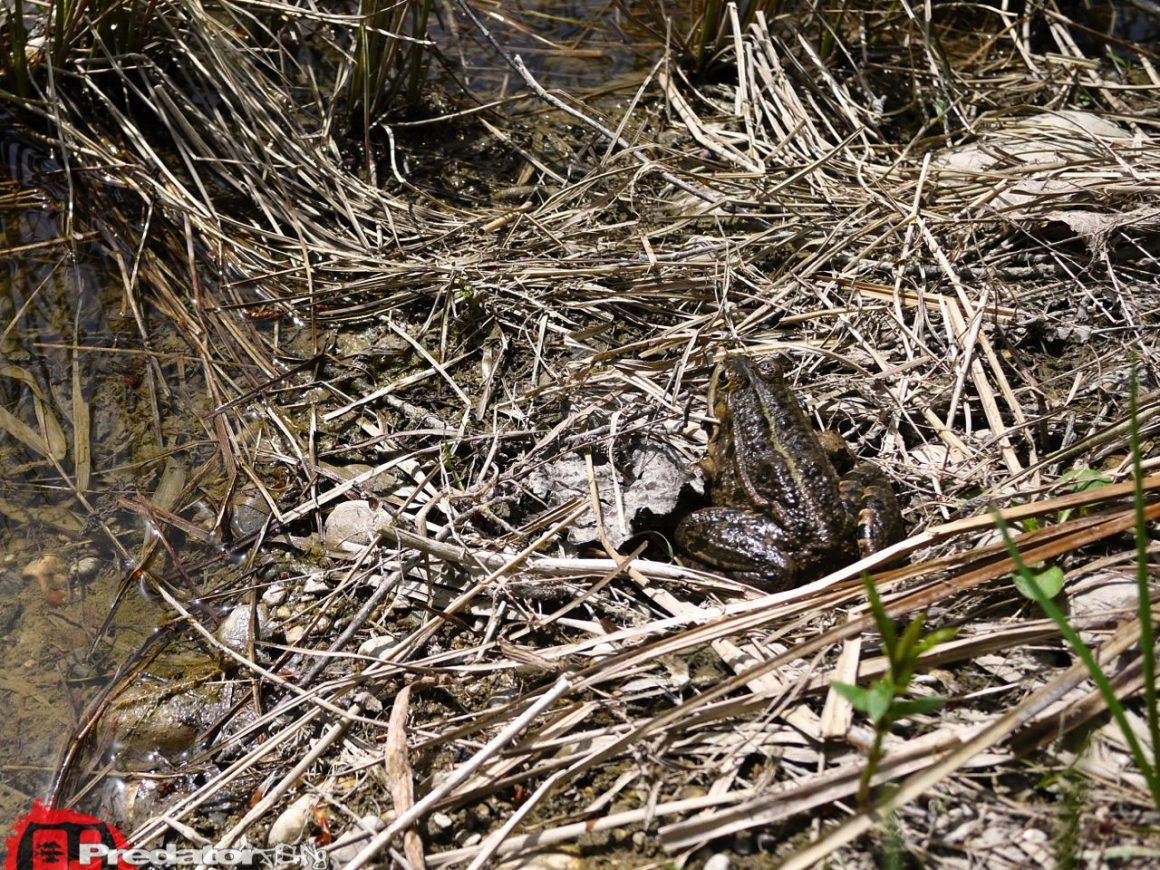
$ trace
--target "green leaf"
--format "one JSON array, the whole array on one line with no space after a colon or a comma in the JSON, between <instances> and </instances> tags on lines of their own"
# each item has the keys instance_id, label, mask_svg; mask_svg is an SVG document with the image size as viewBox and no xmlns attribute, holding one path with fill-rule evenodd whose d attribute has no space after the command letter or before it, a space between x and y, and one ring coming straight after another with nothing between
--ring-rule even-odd
<instances>
[{"instance_id":1,"label":"green leaf","mask_svg":"<svg viewBox=\"0 0 1160 870\"><path fill-rule=\"evenodd\" d=\"M864 713L868 713L870 706L870 692L865 688L850 684L838 681L834 681L831 685L834 690L843 697L858 711Z\"/></svg>"},{"instance_id":2,"label":"green leaf","mask_svg":"<svg viewBox=\"0 0 1160 870\"><path fill-rule=\"evenodd\" d=\"M940 644L951 640L957 633L957 627L944 627L935 630L929 633L920 639L917 644L915 650L916 657Z\"/></svg>"},{"instance_id":3,"label":"green leaf","mask_svg":"<svg viewBox=\"0 0 1160 870\"><path fill-rule=\"evenodd\" d=\"M1071 469L1060 477L1058 482L1062 484L1070 484L1069 488L1076 492L1103 487L1113 482L1113 478L1102 472L1086 467Z\"/></svg>"},{"instance_id":4,"label":"green leaf","mask_svg":"<svg viewBox=\"0 0 1160 870\"><path fill-rule=\"evenodd\" d=\"M877 723L883 721L894 699L894 687L889 679L881 679L872 685L868 694L868 706L866 712L873 722Z\"/></svg>"},{"instance_id":5,"label":"green leaf","mask_svg":"<svg viewBox=\"0 0 1160 870\"><path fill-rule=\"evenodd\" d=\"M1114 480L1111 476L1087 467L1071 469L1060 477L1058 482L1065 485L1076 493L1109 485ZM1072 507L1060 511L1057 520L1061 523L1065 522L1078 511ZM1080 513L1086 513L1088 509L1080 509Z\"/></svg>"},{"instance_id":6,"label":"green leaf","mask_svg":"<svg viewBox=\"0 0 1160 870\"><path fill-rule=\"evenodd\" d=\"M898 689L902 692L909 683L914 671L917 655L916 648L921 639L921 634L924 627L925 617L924 613L918 613L905 628L902 635L890 656L895 681Z\"/></svg>"},{"instance_id":7,"label":"green leaf","mask_svg":"<svg viewBox=\"0 0 1160 870\"><path fill-rule=\"evenodd\" d=\"M1160 776L1154 756L1150 759L1127 720L1124 708L1110 681L1092 652L1086 645L1060 609L1049 598L1042 598L1039 603L1044 612L1058 627L1062 635L1078 658L1083 662L1129 746L1134 760L1146 779L1155 806L1160 808ZM1144 501L1137 420L1135 383L1133 378L1130 394L1130 441L1133 458L1135 486L1135 505L1137 516L1138 571L1142 593L1139 597L1141 609L1145 612L1140 621L1142 626L1151 621L1148 607L1146 550L1147 544L1146 525L1144 521ZM995 511L994 520L1002 535L1009 554L1020 574L1030 576L1020 553L1001 514ZM1153 633L1145 628L1142 638L1147 649L1154 639ZM1160 744L1160 720L1157 725L1149 728L1158 738L1152 745ZM1154 684L1154 672L1144 683L1149 686ZM1158 715L1153 710L1148 711L1150 719ZM1030 587L1035 592L1040 591L1037 583ZM1155 701L1149 698L1150 706L1154 707Z\"/></svg>"},{"instance_id":8,"label":"green leaf","mask_svg":"<svg viewBox=\"0 0 1160 870\"><path fill-rule=\"evenodd\" d=\"M867 594L868 601L878 629L883 638L883 645L889 655L896 645L897 641L894 627L882 603L875 586L869 575L863 574L863 584Z\"/></svg>"},{"instance_id":9,"label":"green leaf","mask_svg":"<svg viewBox=\"0 0 1160 870\"><path fill-rule=\"evenodd\" d=\"M1050 600L1056 597L1062 590L1064 583L1064 571L1056 565L1036 574L1026 571L1014 577L1015 586L1022 595L1030 600L1037 601L1043 598Z\"/></svg>"}]
</instances>

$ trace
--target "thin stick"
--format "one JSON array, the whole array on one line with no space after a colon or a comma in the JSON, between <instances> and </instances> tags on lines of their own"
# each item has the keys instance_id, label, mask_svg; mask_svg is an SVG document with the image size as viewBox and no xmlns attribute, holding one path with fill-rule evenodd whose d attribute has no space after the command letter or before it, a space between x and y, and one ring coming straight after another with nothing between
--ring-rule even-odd
<instances>
[{"instance_id":1,"label":"thin stick","mask_svg":"<svg viewBox=\"0 0 1160 870\"><path fill-rule=\"evenodd\" d=\"M457 768L431 792L407 811L397 817L391 825L381 832L349 862L344 866L342 870L358 870L376 857L389 842L400 832L407 829L508 744L543 711L573 687L570 677L561 676L552 688L531 705L525 712L510 723L494 738L477 752L469 761Z\"/></svg>"}]
</instances>

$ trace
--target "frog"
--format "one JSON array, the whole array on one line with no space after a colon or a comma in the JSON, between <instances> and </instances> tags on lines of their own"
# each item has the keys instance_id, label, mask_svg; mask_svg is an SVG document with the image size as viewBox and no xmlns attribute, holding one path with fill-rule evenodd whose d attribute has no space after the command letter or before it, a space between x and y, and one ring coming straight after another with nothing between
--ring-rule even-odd
<instances>
[{"instance_id":1,"label":"frog","mask_svg":"<svg viewBox=\"0 0 1160 870\"><path fill-rule=\"evenodd\" d=\"M717 389L714 412L719 422L706 459L711 506L695 510L679 522L674 533L678 547L692 561L768 592L796 588L900 540L905 531L897 498L884 473L870 462L859 462L838 433L815 431L785 377L785 363L779 355L756 359L737 355L725 361L726 383Z\"/></svg>"},{"instance_id":2,"label":"frog","mask_svg":"<svg viewBox=\"0 0 1160 870\"><path fill-rule=\"evenodd\" d=\"M232 684L225 680L221 664L217 659L194 653L185 655L176 654L162 660L154 672L141 672L118 688L101 715L100 751L122 771L155 769L162 760L174 761L195 747L199 735L228 712L233 702Z\"/></svg>"}]
</instances>

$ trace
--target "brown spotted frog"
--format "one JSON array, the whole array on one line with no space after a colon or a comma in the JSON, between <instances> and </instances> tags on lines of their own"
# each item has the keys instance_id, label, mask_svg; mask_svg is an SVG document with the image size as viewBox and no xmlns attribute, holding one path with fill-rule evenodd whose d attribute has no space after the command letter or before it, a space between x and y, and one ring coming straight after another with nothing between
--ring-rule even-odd
<instances>
[{"instance_id":1,"label":"brown spotted frog","mask_svg":"<svg viewBox=\"0 0 1160 870\"><path fill-rule=\"evenodd\" d=\"M771 592L801 585L901 539L904 529L895 494L881 471L870 463L856 463L847 445L836 433L816 433L787 383L780 360L772 357L760 360L733 358L726 363L727 383L719 389L714 410L720 424L709 450L711 506L692 512L679 523L675 536L680 549L696 561Z\"/></svg>"}]
</instances>

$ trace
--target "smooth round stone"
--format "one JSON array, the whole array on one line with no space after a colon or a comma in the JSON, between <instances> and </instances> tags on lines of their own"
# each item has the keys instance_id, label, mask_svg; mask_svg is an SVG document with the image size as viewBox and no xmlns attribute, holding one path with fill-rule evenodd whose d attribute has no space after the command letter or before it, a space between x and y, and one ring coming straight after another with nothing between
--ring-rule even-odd
<instances>
[{"instance_id":1,"label":"smooth round stone","mask_svg":"<svg viewBox=\"0 0 1160 870\"><path fill-rule=\"evenodd\" d=\"M326 519L323 532L323 541L328 547L339 548L346 546L360 546L369 543L389 520L389 516L385 510L373 508L366 500L354 500L338 504Z\"/></svg>"}]
</instances>

